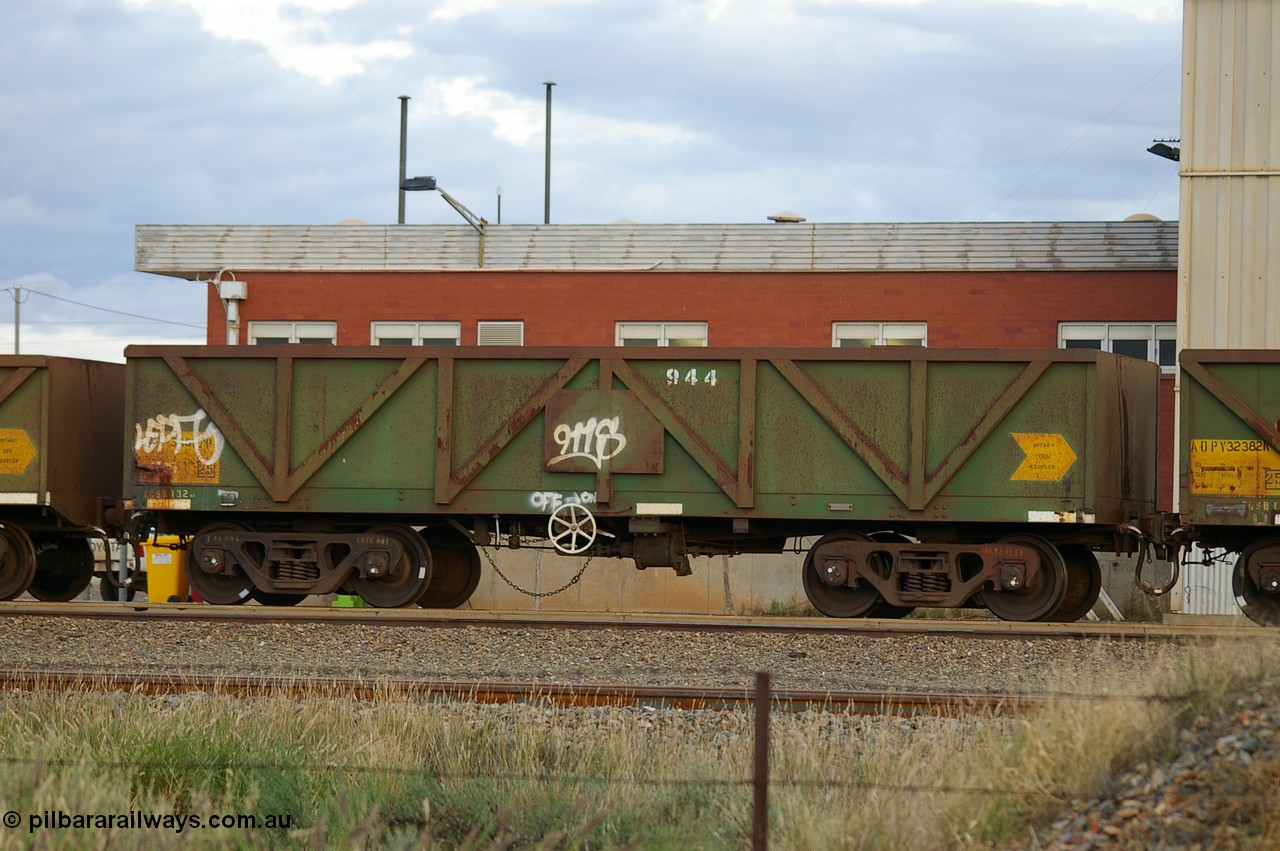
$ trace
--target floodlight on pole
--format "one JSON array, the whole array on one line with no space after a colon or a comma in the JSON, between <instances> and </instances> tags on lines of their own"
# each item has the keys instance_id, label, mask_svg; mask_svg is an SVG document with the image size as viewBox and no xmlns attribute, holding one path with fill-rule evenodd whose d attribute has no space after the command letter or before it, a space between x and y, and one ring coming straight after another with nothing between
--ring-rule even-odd
<instances>
[{"instance_id":1,"label":"floodlight on pole","mask_svg":"<svg viewBox=\"0 0 1280 851\"><path fill-rule=\"evenodd\" d=\"M1155 140L1152 146L1146 149L1147 151L1161 157L1174 161L1180 161L1180 147L1176 147L1169 144L1170 142L1175 143L1181 142L1177 139L1171 139L1169 140Z\"/></svg>"},{"instance_id":2,"label":"floodlight on pole","mask_svg":"<svg viewBox=\"0 0 1280 851\"><path fill-rule=\"evenodd\" d=\"M479 233L483 236L487 220L475 214L463 204L440 187L433 176L419 176L402 180L400 184L401 191L435 191L451 206Z\"/></svg>"}]
</instances>

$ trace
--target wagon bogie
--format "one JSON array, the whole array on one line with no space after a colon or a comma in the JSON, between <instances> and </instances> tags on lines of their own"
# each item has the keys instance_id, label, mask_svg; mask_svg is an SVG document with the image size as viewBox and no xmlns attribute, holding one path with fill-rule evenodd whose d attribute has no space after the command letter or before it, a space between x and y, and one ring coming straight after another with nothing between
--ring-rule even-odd
<instances>
[{"instance_id":1,"label":"wagon bogie","mask_svg":"<svg viewBox=\"0 0 1280 851\"><path fill-rule=\"evenodd\" d=\"M417 603L431 577L431 554L426 544L412 527L379 523L359 532L318 532L293 529L257 531L239 522L217 522L202 529L190 542L189 581L202 598L212 603L236 605L253 597L265 602L294 603L308 595L333 593L349 588L377 606L396 607Z\"/></svg>"},{"instance_id":2,"label":"wagon bogie","mask_svg":"<svg viewBox=\"0 0 1280 851\"><path fill-rule=\"evenodd\" d=\"M838 532L823 537L809 549L804 562L804 587L811 602L823 613L834 617L878 617L918 607L953 608L972 603L984 606L1003 619L1024 621L1054 619L1061 609L1069 585L1066 563L1059 549L1042 537L1031 535L1012 536L996 543L973 545L922 543L884 535L872 536L854 532ZM1082 588L1076 596L1089 593Z\"/></svg>"}]
</instances>

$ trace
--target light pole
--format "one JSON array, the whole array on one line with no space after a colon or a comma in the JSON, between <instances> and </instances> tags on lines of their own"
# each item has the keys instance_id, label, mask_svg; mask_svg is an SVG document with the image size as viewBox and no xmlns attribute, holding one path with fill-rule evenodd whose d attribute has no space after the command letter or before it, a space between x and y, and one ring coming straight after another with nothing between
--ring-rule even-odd
<instances>
[{"instance_id":1,"label":"light pole","mask_svg":"<svg viewBox=\"0 0 1280 851\"><path fill-rule=\"evenodd\" d=\"M545 178L544 201L544 224L550 224L551 161L551 122L552 88L557 84L553 81L544 82L546 89L545 152Z\"/></svg>"},{"instance_id":2,"label":"light pole","mask_svg":"<svg viewBox=\"0 0 1280 851\"><path fill-rule=\"evenodd\" d=\"M405 224L405 191L404 184L406 176L407 132L407 106L410 96L398 96L401 102L400 119L400 134L398 196L398 224Z\"/></svg>"},{"instance_id":3,"label":"light pole","mask_svg":"<svg viewBox=\"0 0 1280 851\"><path fill-rule=\"evenodd\" d=\"M438 185L436 179L432 176L420 176L407 179L401 182L401 189L405 191L435 191L467 221L479 235L479 264L482 268L485 264L485 241L487 220L477 215Z\"/></svg>"}]
</instances>

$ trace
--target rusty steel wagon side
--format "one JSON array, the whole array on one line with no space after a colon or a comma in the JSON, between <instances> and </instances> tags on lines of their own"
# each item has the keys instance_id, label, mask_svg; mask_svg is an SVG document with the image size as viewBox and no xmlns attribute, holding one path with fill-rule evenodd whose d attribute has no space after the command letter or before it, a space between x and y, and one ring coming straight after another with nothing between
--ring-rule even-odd
<instances>
[{"instance_id":1,"label":"rusty steel wagon side","mask_svg":"<svg viewBox=\"0 0 1280 851\"><path fill-rule=\"evenodd\" d=\"M1231 583L1236 599L1245 614L1258 623L1280 626L1280 495L1280 350L1185 350L1180 354L1179 469L1179 512L1169 542L1181 545L1198 543L1207 548L1236 554Z\"/></svg>"},{"instance_id":2,"label":"rusty steel wagon side","mask_svg":"<svg viewBox=\"0 0 1280 851\"><path fill-rule=\"evenodd\" d=\"M232 604L252 596L282 602L345 588L380 606L461 604L479 581L478 545L547 546L569 555L612 555L687 574L691 555L782 551L791 538L817 537L802 563L804 586L816 608L832 616L897 616L917 606L982 605L1011 620L1077 619L1094 603L1102 580L1091 548L1113 546L1118 525L1138 523L1155 505L1158 366L1091 351L828 350L436 348L264 347L129 347L126 416L133 444L124 470L139 523L190 538L189 581L207 601Z\"/></svg>"},{"instance_id":3,"label":"rusty steel wagon side","mask_svg":"<svg viewBox=\"0 0 1280 851\"><path fill-rule=\"evenodd\" d=\"M0 357L0 599L12 599L26 592L40 600L59 601L74 599L86 588L95 570L95 561L90 539L108 540L102 528L105 509L123 493L124 485L118 459L123 442L125 365L67 358L13 355Z\"/></svg>"}]
</instances>

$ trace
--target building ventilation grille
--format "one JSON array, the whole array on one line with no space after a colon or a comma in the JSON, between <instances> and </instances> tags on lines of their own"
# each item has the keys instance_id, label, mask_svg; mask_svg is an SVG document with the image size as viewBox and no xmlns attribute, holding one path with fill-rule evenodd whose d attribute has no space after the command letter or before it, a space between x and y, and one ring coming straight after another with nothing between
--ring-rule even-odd
<instances>
[{"instance_id":1,"label":"building ventilation grille","mask_svg":"<svg viewBox=\"0 0 1280 851\"><path fill-rule=\"evenodd\" d=\"M523 323L518 321L506 321L504 322L479 322L477 328L477 344L481 346L523 346Z\"/></svg>"}]
</instances>

